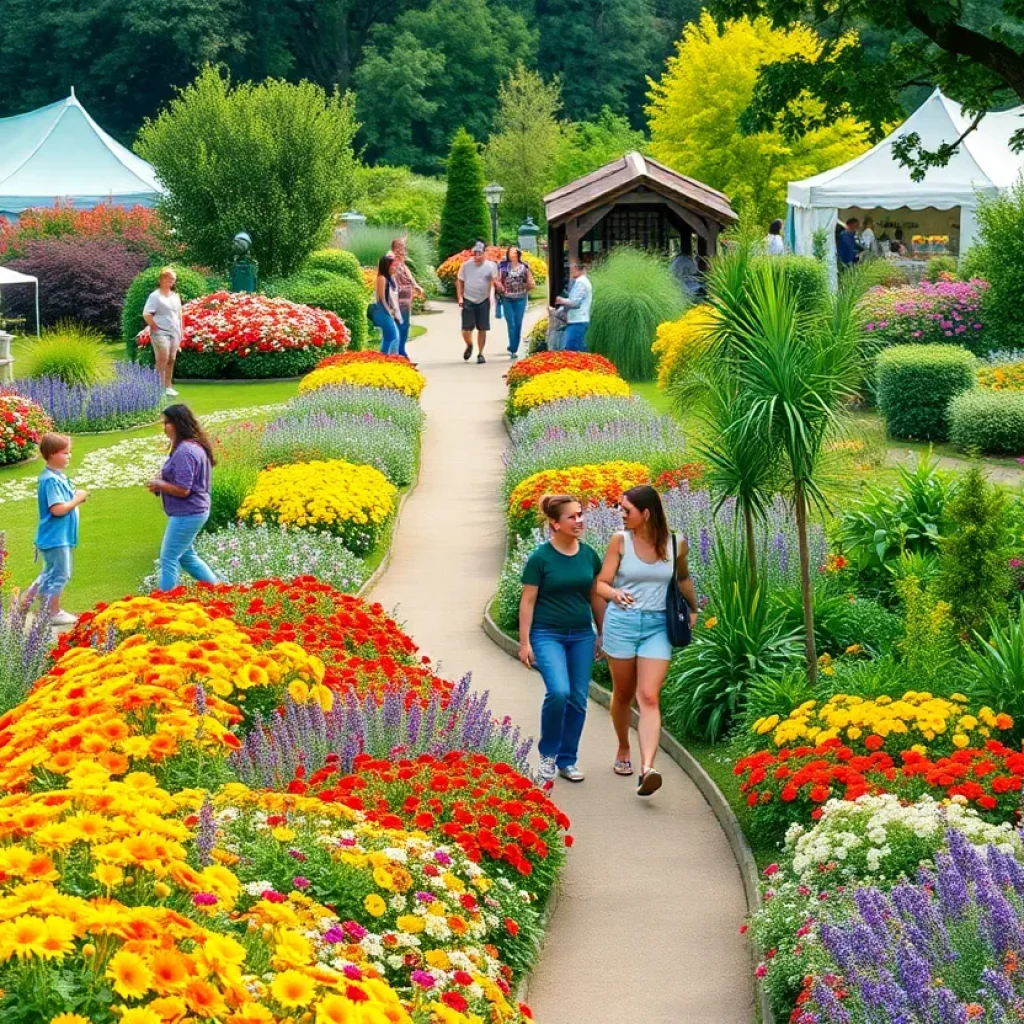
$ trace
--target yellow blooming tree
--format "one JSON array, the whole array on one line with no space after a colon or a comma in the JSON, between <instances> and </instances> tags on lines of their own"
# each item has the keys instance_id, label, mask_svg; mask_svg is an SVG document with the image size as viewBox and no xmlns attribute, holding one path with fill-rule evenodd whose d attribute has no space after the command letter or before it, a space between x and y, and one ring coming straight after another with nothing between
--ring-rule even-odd
<instances>
[{"instance_id":1,"label":"yellow blooming tree","mask_svg":"<svg viewBox=\"0 0 1024 1024\"><path fill-rule=\"evenodd\" d=\"M694 177L728 194L745 221L763 225L784 214L786 184L842 163L868 148L866 126L851 117L841 117L828 127L808 132L799 139L787 140L779 129L744 135L739 119L752 100L760 68L767 63L794 57L814 61L821 55L822 41L811 27L798 23L787 29L773 28L767 18L729 20L722 29L706 11L699 21L688 25L660 80L649 79L648 112L652 155L678 171ZM788 113L797 117L820 109L820 102L807 94Z\"/></svg>"}]
</instances>

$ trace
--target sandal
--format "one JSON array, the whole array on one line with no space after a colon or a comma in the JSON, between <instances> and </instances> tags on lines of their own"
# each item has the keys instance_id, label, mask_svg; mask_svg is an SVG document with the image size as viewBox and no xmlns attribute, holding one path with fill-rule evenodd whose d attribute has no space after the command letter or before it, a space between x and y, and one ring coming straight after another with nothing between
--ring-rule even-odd
<instances>
[{"instance_id":1,"label":"sandal","mask_svg":"<svg viewBox=\"0 0 1024 1024\"><path fill-rule=\"evenodd\" d=\"M616 774L622 776L629 776L633 775L633 770L630 758L625 759L616 759L613 765L613 769Z\"/></svg>"},{"instance_id":2,"label":"sandal","mask_svg":"<svg viewBox=\"0 0 1024 1024\"><path fill-rule=\"evenodd\" d=\"M650 796L660 788L662 784L662 778L660 772L653 768L651 768L640 775L637 792L638 796Z\"/></svg>"}]
</instances>

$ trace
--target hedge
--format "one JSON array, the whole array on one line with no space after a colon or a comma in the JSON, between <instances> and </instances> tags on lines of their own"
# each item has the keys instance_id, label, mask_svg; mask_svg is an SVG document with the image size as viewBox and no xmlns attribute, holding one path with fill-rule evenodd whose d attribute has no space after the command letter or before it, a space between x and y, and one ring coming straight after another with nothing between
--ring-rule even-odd
<instances>
[{"instance_id":1,"label":"hedge","mask_svg":"<svg viewBox=\"0 0 1024 1024\"><path fill-rule=\"evenodd\" d=\"M313 252L307 259L300 270L299 275L309 271L322 271L348 279L358 284L363 285L362 269L357 258L353 253L340 249L324 249Z\"/></svg>"},{"instance_id":2,"label":"hedge","mask_svg":"<svg viewBox=\"0 0 1024 1024\"><path fill-rule=\"evenodd\" d=\"M949 403L954 397L975 387L976 360L972 354L959 346L945 345L903 345L889 348L880 353L877 359L878 402L889 437L919 440L946 440L949 430Z\"/></svg>"},{"instance_id":3,"label":"hedge","mask_svg":"<svg viewBox=\"0 0 1024 1024\"><path fill-rule=\"evenodd\" d=\"M161 267L149 267L136 276L129 287L124 299L122 314L122 333L128 357L133 361L138 359L137 335L144 328L143 311L147 298L158 286ZM175 266L177 291L183 304L207 294L214 289L206 277L195 270Z\"/></svg>"},{"instance_id":4,"label":"hedge","mask_svg":"<svg viewBox=\"0 0 1024 1024\"><path fill-rule=\"evenodd\" d=\"M951 402L949 410L950 428L950 441L964 449L975 449L984 454L1018 455L1024 453L1024 392L993 391L979 388L959 395Z\"/></svg>"},{"instance_id":5,"label":"hedge","mask_svg":"<svg viewBox=\"0 0 1024 1024\"><path fill-rule=\"evenodd\" d=\"M360 278L359 283L333 272L322 270L310 270L289 277L267 281L264 289L268 295L327 310L336 313L348 327L351 337L349 351L357 351L366 348L368 335L367 308L370 298L370 294Z\"/></svg>"}]
</instances>

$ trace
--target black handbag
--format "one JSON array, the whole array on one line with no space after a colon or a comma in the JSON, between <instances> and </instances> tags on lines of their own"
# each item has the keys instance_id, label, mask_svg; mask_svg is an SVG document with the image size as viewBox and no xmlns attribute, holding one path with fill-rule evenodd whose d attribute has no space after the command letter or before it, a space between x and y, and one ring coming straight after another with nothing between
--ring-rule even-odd
<instances>
[{"instance_id":1,"label":"black handbag","mask_svg":"<svg viewBox=\"0 0 1024 1024\"><path fill-rule=\"evenodd\" d=\"M684 648L690 644L692 637L689 606L679 590L676 574L677 548L675 533L672 537L672 578L667 588L666 599L666 616L667 632L671 647L679 649Z\"/></svg>"}]
</instances>

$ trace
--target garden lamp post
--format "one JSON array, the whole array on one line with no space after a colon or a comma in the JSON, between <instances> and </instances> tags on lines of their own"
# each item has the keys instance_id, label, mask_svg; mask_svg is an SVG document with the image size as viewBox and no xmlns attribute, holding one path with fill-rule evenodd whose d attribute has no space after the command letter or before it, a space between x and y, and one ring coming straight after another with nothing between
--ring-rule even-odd
<instances>
[{"instance_id":1,"label":"garden lamp post","mask_svg":"<svg viewBox=\"0 0 1024 1024\"><path fill-rule=\"evenodd\" d=\"M249 256L253 241L248 233L243 231L235 235L232 241L232 247L234 254L229 270L230 283L233 292L255 292L257 287L257 262Z\"/></svg>"},{"instance_id":2,"label":"garden lamp post","mask_svg":"<svg viewBox=\"0 0 1024 1024\"><path fill-rule=\"evenodd\" d=\"M526 253L537 254L538 244L537 240L540 233L540 229L533 221L532 216L528 215L525 222L518 228L518 246L522 252Z\"/></svg>"},{"instance_id":3,"label":"garden lamp post","mask_svg":"<svg viewBox=\"0 0 1024 1024\"><path fill-rule=\"evenodd\" d=\"M491 183L483 189L484 196L490 211L492 234L492 245L498 245L498 208L501 202L505 189L500 185L496 183Z\"/></svg>"}]
</instances>

